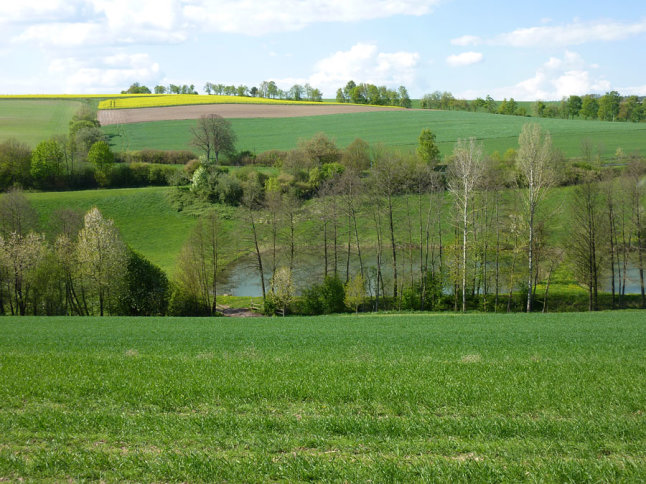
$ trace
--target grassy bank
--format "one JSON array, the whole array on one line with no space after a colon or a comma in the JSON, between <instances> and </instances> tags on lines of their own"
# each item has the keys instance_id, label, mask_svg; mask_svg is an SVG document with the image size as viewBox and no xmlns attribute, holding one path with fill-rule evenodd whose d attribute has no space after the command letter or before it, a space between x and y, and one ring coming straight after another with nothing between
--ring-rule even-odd
<instances>
[{"instance_id":1,"label":"grassy bank","mask_svg":"<svg viewBox=\"0 0 646 484\"><path fill-rule=\"evenodd\" d=\"M258 319L0 318L0 479L142 481L403 481L424 480L474 482L525 481L638 481L646 479L645 366L646 337L642 312L547 315L396 315Z\"/></svg>"}]
</instances>

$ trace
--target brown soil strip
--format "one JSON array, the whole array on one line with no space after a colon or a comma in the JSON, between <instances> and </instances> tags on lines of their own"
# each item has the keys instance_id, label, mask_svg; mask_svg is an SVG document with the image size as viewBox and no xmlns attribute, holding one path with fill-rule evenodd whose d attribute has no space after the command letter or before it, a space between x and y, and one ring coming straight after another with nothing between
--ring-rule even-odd
<instances>
[{"instance_id":1,"label":"brown soil strip","mask_svg":"<svg viewBox=\"0 0 646 484\"><path fill-rule=\"evenodd\" d=\"M169 120L178 120L197 119L204 115L217 114L225 118L280 118L353 113L380 111L391 111L399 108L387 107L348 105L284 105L250 104L209 104L205 105L189 105L164 107L108 110L100 110L97 115L101 125L122 124Z\"/></svg>"},{"instance_id":2,"label":"brown soil strip","mask_svg":"<svg viewBox=\"0 0 646 484\"><path fill-rule=\"evenodd\" d=\"M226 317L260 317L264 315L254 312L247 308L232 308L224 306L222 307L218 307L218 311L219 311Z\"/></svg>"}]
</instances>

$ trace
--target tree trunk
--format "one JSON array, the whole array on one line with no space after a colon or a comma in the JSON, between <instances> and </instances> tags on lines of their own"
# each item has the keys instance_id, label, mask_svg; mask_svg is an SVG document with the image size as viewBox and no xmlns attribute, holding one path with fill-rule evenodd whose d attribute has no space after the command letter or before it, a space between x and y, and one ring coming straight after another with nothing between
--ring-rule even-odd
<instances>
[{"instance_id":1,"label":"tree trunk","mask_svg":"<svg viewBox=\"0 0 646 484\"><path fill-rule=\"evenodd\" d=\"M396 301L398 292L397 263L397 259L395 239L394 229L393 212L392 199L389 194L388 198L389 224L391 241L393 260L393 276L394 280L393 289L393 296Z\"/></svg>"},{"instance_id":2,"label":"tree trunk","mask_svg":"<svg viewBox=\"0 0 646 484\"><path fill-rule=\"evenodd\" d=\"M257 265L261 284L263 301L267 300L266 299L266 290L264 278L264 274L261 253L259 248L258 239L255 221L253 214L252 209L249 209L250 221L251 221L252 233L254 241L255 251L257 259Z\"/></svg>"}]
</instances>

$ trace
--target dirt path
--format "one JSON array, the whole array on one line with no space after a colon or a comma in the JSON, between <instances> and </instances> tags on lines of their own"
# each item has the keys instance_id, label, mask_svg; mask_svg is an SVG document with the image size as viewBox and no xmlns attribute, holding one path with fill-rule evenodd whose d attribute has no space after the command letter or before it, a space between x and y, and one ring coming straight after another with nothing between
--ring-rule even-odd
<instances>
[{"instance_id":1,"label":"dirt path","mask_svg":"<svg viewBox=\"0 0 646 484\"><path fill-rule=\"evenodd\" d=\"M204 115L217 114L227 118L276 118L310 116L395 110L399 108L386 107L347 105L313 105L309 104L301 105L240 104L208 104L204 105L193 105L147 108L108 110L99 110L98 119L102 125L123 124L155 121L197 119Z\"/></svg>"},{"instance_id":2,"label":"dirt path","mask_svg":"<svg viewBox=\"0 0 646 484\"><path fill-rule=\"evenodd\" d=\"M232 308L223 306L218 309L225 317L244 317L242 318L251 317L260 317L263 315L258 313L254 312L247 308Z\"/></svg>"}]
</instances>

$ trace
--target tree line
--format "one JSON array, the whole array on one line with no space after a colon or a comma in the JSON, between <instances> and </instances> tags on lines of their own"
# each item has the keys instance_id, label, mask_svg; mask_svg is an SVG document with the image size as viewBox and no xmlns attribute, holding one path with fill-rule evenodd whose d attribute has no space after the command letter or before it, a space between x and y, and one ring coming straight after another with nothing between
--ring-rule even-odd
<instances>
[{"instance_id":1,"label":"tree line","mask_svg":"<svg viewBox=\"0 0 646 484\"><path fill-rule=\"evenodd\" d=\"M603 167L600 162L566 164L552 145L550 135L537 125L526 125L519 136L519 148L500 156L484 156L481 144L472 139L459 140L448 159L441 160L432 132L422 131L416 154L402 153L357 140L342 151L323 134L302 142L296 150L272 153L275 166L281 167L281 173L270 176L251 169L232 173L214 163L204 164L193 173L190 186L180 189L183 204L192 199L234 206L246 232L246 246L254 260L263 297L268 308L282 307L306 314L334 307L328 296L336 293L336 301L357 308L382 308L532 311L549 309L550 288L556 281L579 284L588 290L588 309L598 309L603 275L611 280L611 295L606 307L623 307L636 302L626 292L628 272L635 267L640 276L640 306L645 307L643 272L645 237L643 218L646 165L638 154L627 157L618 151L620 166ZM184 250L191 254L208 253L208 260L195 256L181 257L178 275L202 271L201 285L187 275L181 289L199 307L214 306L218 278L233 250L223 221L214 212L206 222L210 236L201 235ZM293 276L303 251L315 254L323 278L296 298ZM555 228L562 223L572 228L567 240L557 240ZM553 188L576 183L562 202Z\"/></svg>"},{"instance_id":2,"label":"tree line","mask_svg":"<svg viewBox=\"0 0 646 484\"><path fill-rule=\"evenodd\" d=\"M401 86L396 90L387 88L386 86L378 86L368 83L363 83L357 84L351 79L344 88L339 88L336 92L336 101L340 103L347 103L376 105L397 106L407 108L411 108L412 104L406 87Z\"/></svg>"},{"instance_id":3,"label":"tree line","mask_svg":"<svg viewBox=\"0 0 646 484\"><path fill-rule=\"evenodd\" d=\"M545 117L550 118L640 122L646 120L646 105L643 98L634 95L622 96L616 91L607 92L603 95L589 94L583 96L573 95L564 98L559 102L546 102L539 100L532 104L531 112L512 98L497 102L488 94L484 99L479 97L474 100L457 99L449 92L436 91L430 94L425 94L420 101L420 108L425 109L456 110L508 115Z\"/></svg>"}]
</instances>

